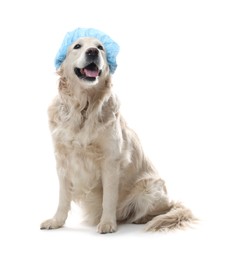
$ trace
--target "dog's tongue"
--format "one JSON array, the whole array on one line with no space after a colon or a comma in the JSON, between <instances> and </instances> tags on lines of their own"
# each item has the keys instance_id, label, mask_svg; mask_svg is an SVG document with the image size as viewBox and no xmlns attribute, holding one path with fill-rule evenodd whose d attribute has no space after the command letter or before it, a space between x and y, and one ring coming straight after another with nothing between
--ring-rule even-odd
<instances>
[{"instance_id":1,"label":"dog's tongue","mask_svg":"<svg viewBox=\"0 0 233 260\"><path fill-rule=\"evenodd\" d=\"M87 77L97 77L99 73L98 69L94 70L90 70L86 68L85 67L84 72Z\"/></svg>"}]
</instances>

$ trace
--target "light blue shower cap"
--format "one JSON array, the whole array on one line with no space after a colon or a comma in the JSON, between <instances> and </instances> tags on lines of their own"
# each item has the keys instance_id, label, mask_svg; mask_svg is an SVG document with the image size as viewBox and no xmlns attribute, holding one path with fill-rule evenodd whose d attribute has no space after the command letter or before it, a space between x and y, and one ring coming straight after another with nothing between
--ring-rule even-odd
<instances>
[{"instance_id":1,"label":"light blue shower cap","mask_svg":"<svg viewBox=\"0 0 233 260\"><path fill-rule=\"evenodd\" d=\"M107 59L111 74L112 73L113 74L117 68L116 57L119 51L119 45L110 38L109 36L102 32L98 30L91 28L78 28L73 31L66 34L61 46L55 58L55 66L57 70L59 68L66 57L68 47L78 39L82 37L92 37L96 38L103 44L107 54Z\"/></svg>"}]
</instances>

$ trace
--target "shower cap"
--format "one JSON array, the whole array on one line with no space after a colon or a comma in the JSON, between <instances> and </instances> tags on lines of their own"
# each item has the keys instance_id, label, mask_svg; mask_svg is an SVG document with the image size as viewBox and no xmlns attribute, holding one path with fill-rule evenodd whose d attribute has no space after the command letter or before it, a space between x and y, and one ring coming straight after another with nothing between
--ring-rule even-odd
<instances>
[{"instance_id":1,"label":"shower cap","mask_svg":"<svg viewBox=\"0 0 233 260\"><path fill-rule=\"evenodd\" d=\"M103 44L106 51L107 56L107 60L110 70L111 73L113 74L117 68L116 57L119 51L119 45L110 38L109 36L102 32L96 29L90 28L79 28L67 33L65 36L61 46L55 58L55 66L57 70L59 68L66 57L68 47L78 39L82 37L93 37L97 39Z\"/></svg>"}]
</instances>

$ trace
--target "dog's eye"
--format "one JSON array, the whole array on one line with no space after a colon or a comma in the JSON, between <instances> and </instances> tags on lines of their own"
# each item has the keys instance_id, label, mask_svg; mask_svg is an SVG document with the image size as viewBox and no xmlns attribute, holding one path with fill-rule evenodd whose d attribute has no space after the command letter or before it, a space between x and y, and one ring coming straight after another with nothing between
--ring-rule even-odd
<instances>
[{"instance_id":1,"label":"dog's eye","mask_svg":"<svg viewBox=\"0 0 233 260\"><path fill-rule=\"evenodd\" d=\"M103 46L102 45L98 45L97 48L100 50L104 50Z\"/></svg>"},{"instance_id":2,"label":"dog's eye","mask_svg":"<svg viewBox=\"0 0 233 260\"><path fill-rule=\"evenodd\" d=\"M80 44L76 44L73 48L73 49L77 49L81 48L81 45Z\"/></svg>"}]
</instances>

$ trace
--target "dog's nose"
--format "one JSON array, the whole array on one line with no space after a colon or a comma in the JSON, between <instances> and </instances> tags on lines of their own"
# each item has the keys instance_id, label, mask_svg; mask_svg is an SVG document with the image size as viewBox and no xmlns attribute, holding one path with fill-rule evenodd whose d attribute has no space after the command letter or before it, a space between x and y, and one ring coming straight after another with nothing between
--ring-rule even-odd
<instances>
[{"instance_id":1,"label":"dog's nose","mask_svg":"<svg viewBox=\"0 0 233 260\"><path fill-rule=\"evenodd\" d=\"M96 48L90 48L86 50L86 55L90 57L94 57L98 56L99 50Z\"/></svg>"}]
</instances>

